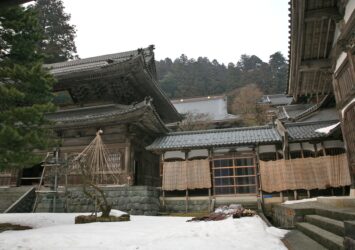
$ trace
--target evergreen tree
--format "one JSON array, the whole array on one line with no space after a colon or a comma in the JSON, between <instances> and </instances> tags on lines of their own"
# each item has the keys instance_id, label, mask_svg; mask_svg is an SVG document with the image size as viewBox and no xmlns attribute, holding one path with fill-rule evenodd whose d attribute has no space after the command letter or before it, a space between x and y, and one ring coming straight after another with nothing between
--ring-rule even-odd
<instances>
[{"instance_id":1,"label":"evergreen tree","mask_svg":"<svg viewBox=\"0 0 355 250\"><path fill-rule=\"evenodd\" d=\"M285 58L280 51L270 55L270 58L269 63L271 70L272 74L274 91L285 92L286 92L286 84L288 76L288 66L287 62Z\"/></svg>"},{"instance_id":2,"label":"evergreen tree","mask_svg":"<svg viewBox=\"0 0 355 250\"><path fill-rule=\"evenodd\" d=\"M39 42L40 52L46 55L44 62L49 63L61 62L76 58L76 48L74 40L76 33L75 26L69 24L71 16L64 12L64 8L62 0L37 0L33 8L38 13L39 23L43 31L45 38Z\"/></svg>"},{"instance_id":3,"label":"evergreen tree","mask_svg":"<svg viewBox=\"0 0 355 250\"><path fill-rule=\"evenodd\" d=\"M54 107L51 103L51 91L54 78L42 68L41 55L36 49L38 40L42 39L41 29L38 23L37 17L32 10L21 7L12 7L0 9L0 33L1 37L0 60L0 163L0 169L29 166L40 161L39 157L34 154L34 150L39 149L45 149L53 142L50 130L45 126L49 123L44 119L44 112L53 111Z\"/></svg>"},{"instance_id":4,"label":"evergreen tree","mask_svg":"<svg viewBox=\"0 0 355 250\"><path fill-rule=\"evenodd\" d=\"M256 56L243 54L236 64L229 63L227 67L216 60L211 61L206 57L198 57L197 60L189 59L186 55L182 55L173 62L171 59L167 58L156 63L159 82L162 88L171 99L224 94L227 94L233 90L250 84L254 84L259 87L262 92L266 94L270 94L283 93L286 86L287 76L287 71L288 67L285 59L280 52L272 54L268 63L264 62Z\"/></svg>"}]
</instances>

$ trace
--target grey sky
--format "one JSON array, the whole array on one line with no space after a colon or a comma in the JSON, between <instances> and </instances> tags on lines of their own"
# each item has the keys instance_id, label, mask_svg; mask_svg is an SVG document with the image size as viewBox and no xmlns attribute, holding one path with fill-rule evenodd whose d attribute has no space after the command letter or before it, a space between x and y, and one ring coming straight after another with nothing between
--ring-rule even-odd
<instances>
[{"instance_id":1,"label":"grey sky","mask_svg":"<svg viewBox=\"0 0 355 250\"><path fill-rule=\"evenodd\" d=\"M288 0L149 0L64 0L66 11L72 15L71 22L77 26L77 33L76 44L80 58L130 50L154 44L156 48L155 53L158 60L168 57L175 59L183 53L190 57L207 56L210 60L215 59L226 64L230 62L236 63L242 53L258 55L263 61L268 61L270 54L280 50L287 57L288 37Z\"/></svg>"}]
</instances>

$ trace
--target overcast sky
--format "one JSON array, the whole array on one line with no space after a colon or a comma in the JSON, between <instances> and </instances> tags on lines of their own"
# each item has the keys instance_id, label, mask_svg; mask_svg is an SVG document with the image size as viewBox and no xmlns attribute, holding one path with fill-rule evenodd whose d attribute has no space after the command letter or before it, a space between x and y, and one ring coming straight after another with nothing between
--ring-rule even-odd
<instances>
[{"instance_id":1,"label":"overcast sky","mask_svg":"<svg viewBox=\"0 0 355 250\"><path fill-rule=\"evenodd\" d=\"M77 31L76 44L80 58L132 50L154 44L156 59L159 60L168 57L175 59L183 53L190 57L207 56L210 60L215 59L222 63L237 62L242 54L255 54L264 61L268 61L270 54L280 50L286 57L288 53L288 0L139 0L63 0L66 12L72 14L71 22L76 25Z\"/></svg>"}]
</instances>

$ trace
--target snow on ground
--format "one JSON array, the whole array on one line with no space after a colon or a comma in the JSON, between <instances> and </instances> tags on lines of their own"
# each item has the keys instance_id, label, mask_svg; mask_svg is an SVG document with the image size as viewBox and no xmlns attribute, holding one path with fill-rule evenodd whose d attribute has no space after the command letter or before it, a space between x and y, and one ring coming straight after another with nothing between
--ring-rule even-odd
<instances>
[{"instance_id":1,"label":"snow on ground","mask_svg":"<svg viewBox=\"0 0 355 250\"><path fill-rule=\"evenodd\" d=\"M281 204L294 204L308 202L312 202L317 201L317 198L307 198L309 199L294 200L286 201Z\"/></svg>"},{"instance_id":2,"label":"snow on ground","mask_svg":"<svg viewBox=\"0 0 355 250\"><path fill-rule=\"evenodd\" d=\"M258 216L235 219L229 218L222 221L198 222L186 222L186 217L131 216L131 221L125 222L94 223L74 225L74 217L79 214L64 214L37 213L33 214L0 214L0 223L11 223L31 226L35 229L20 231L6 231L0 234L0 250L19 249L113 249L131 250L135 249L146 250L201 249L207 250L221 249L225 250L234 249L250 249L254 250L261 249L287 249L280 240L288 231L267 226ZM117 210L115 213L120 214Z\"/></svg>"}]
</instances>

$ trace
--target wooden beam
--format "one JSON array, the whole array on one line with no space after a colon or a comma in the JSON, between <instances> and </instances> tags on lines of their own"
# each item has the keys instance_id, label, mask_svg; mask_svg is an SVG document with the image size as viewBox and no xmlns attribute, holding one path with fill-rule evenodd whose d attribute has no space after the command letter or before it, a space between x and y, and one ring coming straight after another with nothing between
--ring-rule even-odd
<instances>
[{"instance_id":1,"label":"wooden beam","mask_svg":"<svg viewBox=\"0 0 355 250\"><path fill-rule=\"evenodd\" d=\"M335 7L331 8L326 8L311 10L306 11L305 16L305 22L307 22L322 19L333 19L337 21L341 20L342 18L342 17L338 11L339 10Z\"/></svg>"},{"instance_id":2,"label":"wooden beam","mask_svg":"<svg viewBox=\"0 0 355 250\"><path fill-rule=\"evenodd\" d=\"M317 60L306 60L302 61L300 66L299 69L300 72L309 71L313 71L326 70L330 69L332 65L331 60L327 59L319 59Z\"/></svg>"},{"instance_id":3,"label":"wooden beam","mask_svg":"<svg viewBox=\"0 0 355 250\"><path fill-rule=\"evenodd\" d=\"M33 1L31 0L4 0L0 1L0 6L1 8L10 7L16 5L24 4L25 3Z\"/></svg>"},{"instance_id":4,"label":"wooden beam","mask_svg":"<svg viewBox=\"0 0 355 250\"><path fill-rule=\"evenodd\" d=\"M324 42L325 42L325 47L323 57L325 58L327 57L328 47L328 41L330 33L331 23L331 19L329 19L328 22L327 31L326 38Z\"/></svg>"}]
</instances>

